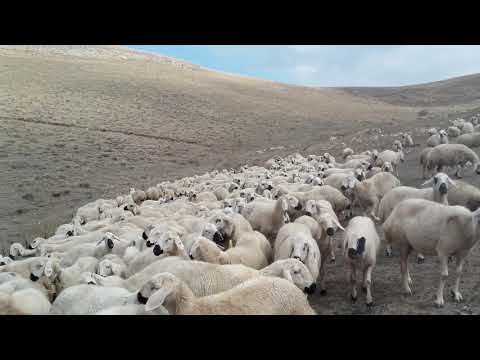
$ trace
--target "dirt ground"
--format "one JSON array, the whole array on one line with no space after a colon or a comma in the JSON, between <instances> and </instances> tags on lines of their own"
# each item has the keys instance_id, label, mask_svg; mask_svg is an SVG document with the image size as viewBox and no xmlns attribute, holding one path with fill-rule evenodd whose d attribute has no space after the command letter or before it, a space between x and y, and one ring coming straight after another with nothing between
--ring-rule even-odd
<instances>
[{"instance_id":1,"label":"dirt ground","mask_svg":"<svg viewBox=\"0 0 480 360\"><path fill-rule=\"evenodd\" d=\"M48 236L62 223L69 222L78 207L99 198L111 198L126 193L131 186L144 189L161 181L202 173L209 170L259 164L275 155L283 156L298 151L305 155L328 151L336 155L347 145L358 151L389 148L400 131L411 131L417 143L425 144L424 129L433 126L446 126L448 119L477 113L480 109L480 75L420 86L388 88L320 89L286 85L214 72L167 58L134 54L129 50L112 47L62 47L38 49L0 46L0 242L0 250L3 255L11 242L28 241L37 236ZM324 297L316 293L310 300L320 314L479 314L479 252L476 247L466 261L461 287L465 303L455 305L446 293L446 306L442 309L433 308L433 296L439 280L437 259L428 257L424 264L416 264L414 255L410 258L414 296L407 298L401 294L398 256L386 258L382 247L373 276L373 294L376 305L367 310L361 290L356 304L351 303L342 258L338 252L336 264L327 264L328 293ZM406 155L406 161L400 168L400 179L404 184L417 186L421 183L418 156L421 146ZM467 176L465 180L480 186L480 178Z\"/></svg>"}]
</instances>

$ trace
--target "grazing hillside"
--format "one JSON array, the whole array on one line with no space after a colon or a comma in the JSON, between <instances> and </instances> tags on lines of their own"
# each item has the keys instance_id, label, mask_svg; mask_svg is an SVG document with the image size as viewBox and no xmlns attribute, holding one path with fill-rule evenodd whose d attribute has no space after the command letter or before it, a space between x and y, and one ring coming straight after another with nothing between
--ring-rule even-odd
<instances>
[{"instance_id":1,"label":"grazing hillside","mask_svg":"<svg viewBox=\"0 0 480 360\"><path fill-rule=\"evenodd\" d=\"M2 175L0 186L0 240L3 244L28 239L51 230L51 226L70 221L74 209L97 198L109 198L128 191L129 187L143 188L162 180L183 177L215 168L234 167L244 163L260 163L275 154L283 155L297 151L308 152L337 151L347 142L360 149L370 147L381 140L372 129L381 127L384 133L394 133L406 128L413 130L434 124L439 117L471 111L478 106L474 76L417 86L385 89L360 88L352 89L324 89L293 86L217 72L170 58L113 46L0 46L0 171ZM418 113L426 108L428 116L418 117ZM449 106L463 104L453 109Z\"/></svg>"}]
</instances>

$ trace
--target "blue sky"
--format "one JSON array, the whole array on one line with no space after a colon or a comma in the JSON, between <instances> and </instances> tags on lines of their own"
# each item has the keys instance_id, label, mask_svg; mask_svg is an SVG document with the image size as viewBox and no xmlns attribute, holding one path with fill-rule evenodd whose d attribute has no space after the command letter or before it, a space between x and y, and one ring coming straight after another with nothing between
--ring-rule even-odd
<instances>
[{"instance_id":1,"label":"blue sky","mask_svg":"<svg viewBox=\"0 0 480 360\"><path fill-rule=\"evenodd\" d=\"M480 46L365 46L361 45L339 46L327 45L297 46L279 45L275 46L245 45L194 45L190 46L176 45L130 45L128 47L154 52L184 60L211 69L298 85L317 86L397 86L429 82L480 72Z\"/></svg>"}]
</instances>

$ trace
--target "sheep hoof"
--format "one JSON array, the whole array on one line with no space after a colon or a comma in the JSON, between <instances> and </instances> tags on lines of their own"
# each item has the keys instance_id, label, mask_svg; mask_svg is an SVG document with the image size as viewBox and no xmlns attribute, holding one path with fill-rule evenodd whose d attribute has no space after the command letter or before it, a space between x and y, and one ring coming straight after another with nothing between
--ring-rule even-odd
<instances>
[{"instance_id":1,"label":"sheep hoof","mask_svg":"<svg viewBox=\"0 0 480 360\"><path fill-rule=\"evenodd\" d=\"M425 262L425 258L423 257L417 257L417 263L420 264Z\"/></svg>"},{"instance_id":2,"label":"sheep hoof","mask_svg":"<svg viewBox=\"0 0 480 360\"><path fill-rule=\"evenodd\" d=\"M459 302L463 301L463 297L462 296L458 291L456 294L454 290L451 290L450 292L452 296L455 301L455 302Z\"/></svg>"},{"instance_id":3,"label":"sheep hoof","mask_svg":"<svg viewBox=\"0 0 480 360\"><path fill-rule=\"evenodd\" d=\"M336 259L335 258L331 258L330 261L331 263L335 263L336 261Z\"/></svg>"},{"instance_id":4,"label":"sheep hoof","mask_svg":"<svg viewBox=\"0 0 480 360\"><path fill-rule=\"evenodd\" d=\"M366 302L366 306L369 308L373 307L374 305L373 299L372 301L368 302Z\"/></svg>"},{"instance_id":5,"label":"sheep hoof","mask_svg":"<svg viewBox=\"0 0 480 360\"><path fill-rule=\"evenodd\" d=\"M321 295L323 296L327 294L327 290L325 289L321 289L320 294Z\"/></svg>"},{"instance_id":6,"label":"sheep hoof","mask_svg":"<svg viewBox=\"0 0 480 360\"><path fill-rule=\"evenodd\" d=\"M351 296L351 301L355 303L357 299L357 297L352 295Z\"/></svg>"},{"instance_id":7,"label":"sheep hoof","mask_svg":"<svg viewBox=\"0 0 480 360\"><path fill-rule=\"evenodd\" d=\"M392 257L392 252L387 250L385 252L387 257Z\"/></svg>"},{"instance_id":8,"label":"sheep hoof","mask_svg":"<svg viewBox=\"0 0 480 360\"><path fill-rule=\"evenodd\" d=\"M442 299L440 300L435 300L434 303L435 307L440 308L442 308L444 305L444 300Z\"/></svg>"},{"instance_id":9,"label":"sheep hoof","mask_svg":"<svg viewBox=\"0 0 480 360\"><path fill-rule=\"evenodd\" d=\"M362 292L366 293L367 291L367 287L366 286L362 286Z\"/></svg>"}]
</instances>

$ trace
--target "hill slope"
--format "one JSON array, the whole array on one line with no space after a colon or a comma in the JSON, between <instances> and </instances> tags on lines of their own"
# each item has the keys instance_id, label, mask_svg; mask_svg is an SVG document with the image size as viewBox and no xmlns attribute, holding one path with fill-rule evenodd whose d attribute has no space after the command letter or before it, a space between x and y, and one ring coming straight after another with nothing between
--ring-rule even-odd
<instances>
[{"instance_id":1,"label":"hill slope","mask_svg":"<svg viewBox=\"0 0 480 360\"><path fill-rule=\"evenodd\" d=\"M282 155L296 151L319 152L328 150L334 152L369 128L381 126L386 131L394 132L401 129L427 126L449 107L428 107L431 116L418 120L417 115L423 100L407 102L392 101L392 92L406 93L408 98L421 99L428 95L425 90L408 87L386 90L376 89L318 89L288 85L216 72L170 58L136 51L116 46L0 46L0 170L2 177L0 188L0 240L4 243L38 235L44 224L57 224L70 220L73 209L97 198L106 198L127 192L130 186L141 188L169 179L186 176L212 169L262 162L276 153ZM446 94L437 105L456 103L461 94L455 89L451 99ZM357 140L356 147L360 150L375 143ZM284 148L274 151L267 149L280 146Z\"/></svg>"}]
</instances>

